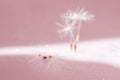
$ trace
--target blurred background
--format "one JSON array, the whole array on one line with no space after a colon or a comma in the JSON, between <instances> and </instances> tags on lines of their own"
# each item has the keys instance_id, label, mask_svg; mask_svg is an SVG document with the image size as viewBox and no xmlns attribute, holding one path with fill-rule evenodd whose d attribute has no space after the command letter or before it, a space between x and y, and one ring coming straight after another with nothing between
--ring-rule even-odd
<instances>
[{"instance_id":1,"label":"blurred background","mask_svg":"<svg viewBox=\"0 0 120 80\"><path fill-rule=\"evenodd\" d=\"M6 48L6 47L17 46L28 46L35 45L60 43L70 41L67 39L61 40L58 36L57 31L59 30L59 26L55 24L57 23L55 22L63 23L61 18L60 15L66 11L68 9L75 11L79 8L84 8L89 12L96 15L95 20L94 22L87 23L83 23L80 35L80 41L99 40L99 39L110 38L110 39L115 38L119 38L120 36L120 0L0 0L0 50L3 51L10 52L10 50ZM80 62L57 59L55 61L57 62L54 64L58 66L58 68L54 67L49 69L50 70L46 70L46 66L49 64L40 58L37 58L37 62L36 64L34 59L32 63L27 63L31 60L37 57L31 56L24 56L7 55L5 56L0 56L0 80L54 80L106 80L120 80L120 69L106 64L97 63L85 62L80 61ZM99 56L100 60L110 61L112 62L113 57L115 62L119 64L119 54L120 50L119 46L113 45L113 48L106 43L109 47L101 47L101 46L94 50L94 47L89 48L87 47L80 52L84 55L85 55L84 51L88 51L89 55L94 55L97 60ZM97 51L101 54L101 52L106 50L109 52L105 52L105 56L100 56L96 55ZM91 54L89 53L89 49L91 51L93 51L97 50ZM108 54L114 56L111 58L109 58ZM16 47L15 52L20 51ZM2 52L0 54L4 54ZM5 50L3 48L5 47Z\"/></svg>"},{"instance_id":2,"label":"blurred background","mask_svg":"<svg viewBox=\"0 0 120 80\"><path fill-rule=\"evenodd\" d=\"M69 39L61 40L58 36L57 32L59 28L58 24L57 26L56 23L57 22L63 23L62 22L60 15L66 11L68 9L74 10L74 11L78 8L84 8L91 13L96 14L95 21L91 23L84 23L82 26L81 32L80 34L81 36L80 41L92 40L106 38L120 37L120 4L119 6L120 0L0 0L0 47L13 46L30 45L49 44L54 43L67 42L68 40Z\"/></svg>"}]
</instances>

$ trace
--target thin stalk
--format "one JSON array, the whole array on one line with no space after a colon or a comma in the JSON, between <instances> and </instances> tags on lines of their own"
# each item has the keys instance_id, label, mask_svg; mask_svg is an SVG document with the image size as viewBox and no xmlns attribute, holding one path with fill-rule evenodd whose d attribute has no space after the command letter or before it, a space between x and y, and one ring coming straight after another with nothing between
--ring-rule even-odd
<instances>
[{"instance_id":1,"label":"thin stalk","mask_svg":"<svg viewBox=\"0 0 120 80\"><path fill-rule=\"evenodd\" d=\"M74 49L77 53L77 49L80 36L79 34L80 34L81 27L82 23L80 19L78 26L77 32L74 44Z\"/></svg>"}]
</instances>

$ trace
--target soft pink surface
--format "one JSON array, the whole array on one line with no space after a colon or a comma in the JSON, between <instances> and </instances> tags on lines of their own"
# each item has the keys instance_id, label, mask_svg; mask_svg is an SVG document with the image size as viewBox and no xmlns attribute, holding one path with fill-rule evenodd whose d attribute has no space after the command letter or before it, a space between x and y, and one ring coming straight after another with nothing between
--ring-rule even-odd
<instances>
[{"instance_id":1,"label":"soft pink surface","mask_svg":"<svg viewBox=\"0 0 120 80\"><path fill-rule=\"evenodd\" d=\"M35 63L34 61L30 63L28 63L29 61L28 56L25 57L21 56L11 56L7 57L0 57L0 80L119 80L120 78L119 73L120 75L120 70L116 68L112 67L108 65L101 64L95 63L79 62L69 61L58 59L56 61L57 67L55 67L55 64L51 64L51 68L50 66L47 70L46 68L47 66L47 62L41 59L40 58L39 63Z\"/></svg>"},{"instance_id":2,"label":"soft pink surface","mask_svg":"<svg viewBox=\"0 0 120 80\"><path fill-rule=\"evenodd\" d=\"M78 7L83 8L83 7L90 12L96 15L96 19L92 24L88 23L84 24L81 31L81 40L86 40L103 38L112 37L120 37L120 23L119 25L120 18L119 13L120 15L120 4L119 6L120 1L118 0L73 0L0 0L0 46L22 45L44 44L64 41L58 38L57 29L58 31L59 26L56 25L56 22L61 22L62 24L62 21L60 17L60 14L64 12L68 9L76 10Z\"/></svg>"},{"instance_id":3,"label":"soft pink surface","mask_svg":"<svg viewBox=\"0 0 120 80\"><path fill-rule=\"evenodd\" d=\"M40 44L55 43L63 41L59 39L57 34L58 26L54 23L59 22L63 23L62 22L59 15L64 12L65 12L66 9L70 9L75 10L79 7L82 8L83 6L87 10L96 15L96 21L91 24L87 23L83 25L81 33L81 40L86 40L104 38L111 37L109 38L116 37L120 37L120 4L119 6L120 0L0 0L0 47L12 46L17 45L31 45ZM101 64L92 63L80 62L76 62L61 60L61 61L66 63L66 65L62 64L58 64L59 66L63 66L64 67L59 67L59 70L55 72L50 70L45 69L45 71L43 66L39 66L39 68L34 68L36 65L28 63L25 57L17 56L8 56L4 57L0 57L0 80L120 80L120 70L116 68L107 65ZM65 67L66 66L70 66L71 68L70 69ZM38 72L41 71L43 72Z\"/></svg>"}]
</instances>

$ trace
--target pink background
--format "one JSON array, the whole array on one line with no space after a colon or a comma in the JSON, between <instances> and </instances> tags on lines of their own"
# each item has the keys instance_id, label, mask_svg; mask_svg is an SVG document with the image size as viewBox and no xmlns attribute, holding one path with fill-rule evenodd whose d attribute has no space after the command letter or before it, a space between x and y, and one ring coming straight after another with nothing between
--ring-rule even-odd
<instances>
[{"instance_id":1,"label":"pink background","mask_svg":"<svg viewBox=\"0 0 120 80\"><path fill-rule=\"evenodd\" d=\"M1 47L5 46L22 45L29 45L53 43L63 42L65 41L58 38L58 36L57 32L59 28L60 27L56 25L56 22L58 22L62 23L62 21L59 15L63 13L67 10L65 9L69 9L76 10L78 7L83 8L83 7L90 12L96 15L96 19L92 24L88 23L87 23L82 26L81 35L81 41L97 39L104 38L119 37L120 35L119 27L120 25L119 23L120 19L120 7L119 5L120 1L118 0L73 0L0 0L0 45ZM67 39L65 40L66 42L67 40Z\"/></svg>"},{"instance_id":2,"label":"pink background","mask_svg":"<svg viewBox=\"0 0 120 80\"><path fill-rule=\"evenodd\" d=\"M79 7L82 8L83 6L87 10L96 15L96 21L91 24L87 23L83 25L81 33L81 41L92 40L96 39L107 38L120 37L120 0L0 0L0 47L14 46L17 45L17 46L24 45L31 45L53 43L63 42L65 41L59 39L57 34L58 26L54 23L59 22L63 23L62 22L59 15L65 11L66 9L70 9L75 10ZM105 80L120 80L119 73L120 75L120 70L116 68L107 65L95 63L89 63L66 61L62 61L67 63L67 66L69 66L73 69L68 70L60 68L60 70L55 72L49 73L49 71L44 71L44 66L39 69L43 72L39 72L36 70L32 70L30 66L25 59L25 56L3 56L5 57L0 57L0 80ZM79 68L74 66L75 64L80 67Z\"/></svg>"},{"instance_id":3,"label":"pink background","mask_svg":"<svg viewBox=\"0 0 120 80\"><path fill-rule=\"evenodd\" d=\"M46 63L39 61L39 63L34 64L34 62L30 63L28 63L28 61L30 58L28 60L28 56L18 56L20 57L14 56L6 56L4 57L0 57L0 80L120 80L120 70L114 67L108 65L96 63L80 62L76 62L72 61L62 60L60 59L56 60L57 67L56 68L54 63L49 69L46 69L47 65Z\"/></svg>"}]
</instances>

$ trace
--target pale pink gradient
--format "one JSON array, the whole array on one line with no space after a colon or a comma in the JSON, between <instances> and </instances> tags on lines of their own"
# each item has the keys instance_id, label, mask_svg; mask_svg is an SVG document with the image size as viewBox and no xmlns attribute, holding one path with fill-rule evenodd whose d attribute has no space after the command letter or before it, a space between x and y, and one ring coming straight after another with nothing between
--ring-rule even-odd
<instances>
[{"instance_id":1,"label":"pale pink gradient","mask_svg":"<svg viewBox=\"0 0 120 80\"><path fill-rule=\"evenodd\" d=\"M0 0L0 47L5 46L24 45L30 45L41 44L54 43L63 42L65 41L58 38L58 36L57 32L60 26L56 25L56 22L60 22L62 23L60 16L63 13L68 9L75 10L78 8L83 8L83 7L88 11L96 15L95 20L95 21L91 23L93 24L87 23L82 26L81 35L80 41L95 39L104 38L120 37L120 33L119 29L120 23L119 25L120 18L119 13L120 15L120 11L119 0L89 0L91 1L83 0ZM66 42L67 40L67 39L65 40Z\"/></svg>"},{"instance_id":2,"label":"pale pink gradient","mask_svg":"<svg viewBox=\"0 0 120 80\"><path fill-rule=\"evenodd\" d=\"M57 63L57 67L53 67L53 68L46 69L47 64L43 61L45 63L41 63L41 62L42 60L39 61L40 63L36 63L36 65L34 62L28 63L29 59L28 60L28 56L18 56L20 57L14 56L8 56L4 57L0 57L0 80L119 80L120 78L119 73L120 75L120 70L111 66L108 65L95 63L81 62L68 61L66 60L58 59L55 61L60 63ZM53 64L50 66L54 66L56 64ZM38 65L39 64L41 65Z\"/></svg>"},{"instance_id":3,"label":"pale pink gradient","mask_svg":"<svg viewBox=\"0 0 120 80\"><path fill-rule=\"evenodd\" d=\"M118 0L0 0L0 47L14 46L29 45L35 45L42 44L55 43L64 42L64 40L59 39L58 36L57 31L59 27L59 26L56 25L56 22L62 22L60 18L60 15L68 9L76 10L77 7L83 8L83 7L90 12L96 15L95 20L92 24L88 23L84 24L81 31L81 36L80 41L95 39L107 38L120 37L120 4L119 6L120 1ZM120 80L120 70L116 68L107 65L95 63L79 62L75 62L63 60L60 60L68 64L66 65L71 67L70 69L58 68L61 70L54 72L50 73L41 66L40 70L34 70L33 67L31 68L24 56L1 56L0 59L0 80ZM38 72L38 71L42 71L43 72Z\"/></svg>"}]
</instances>

